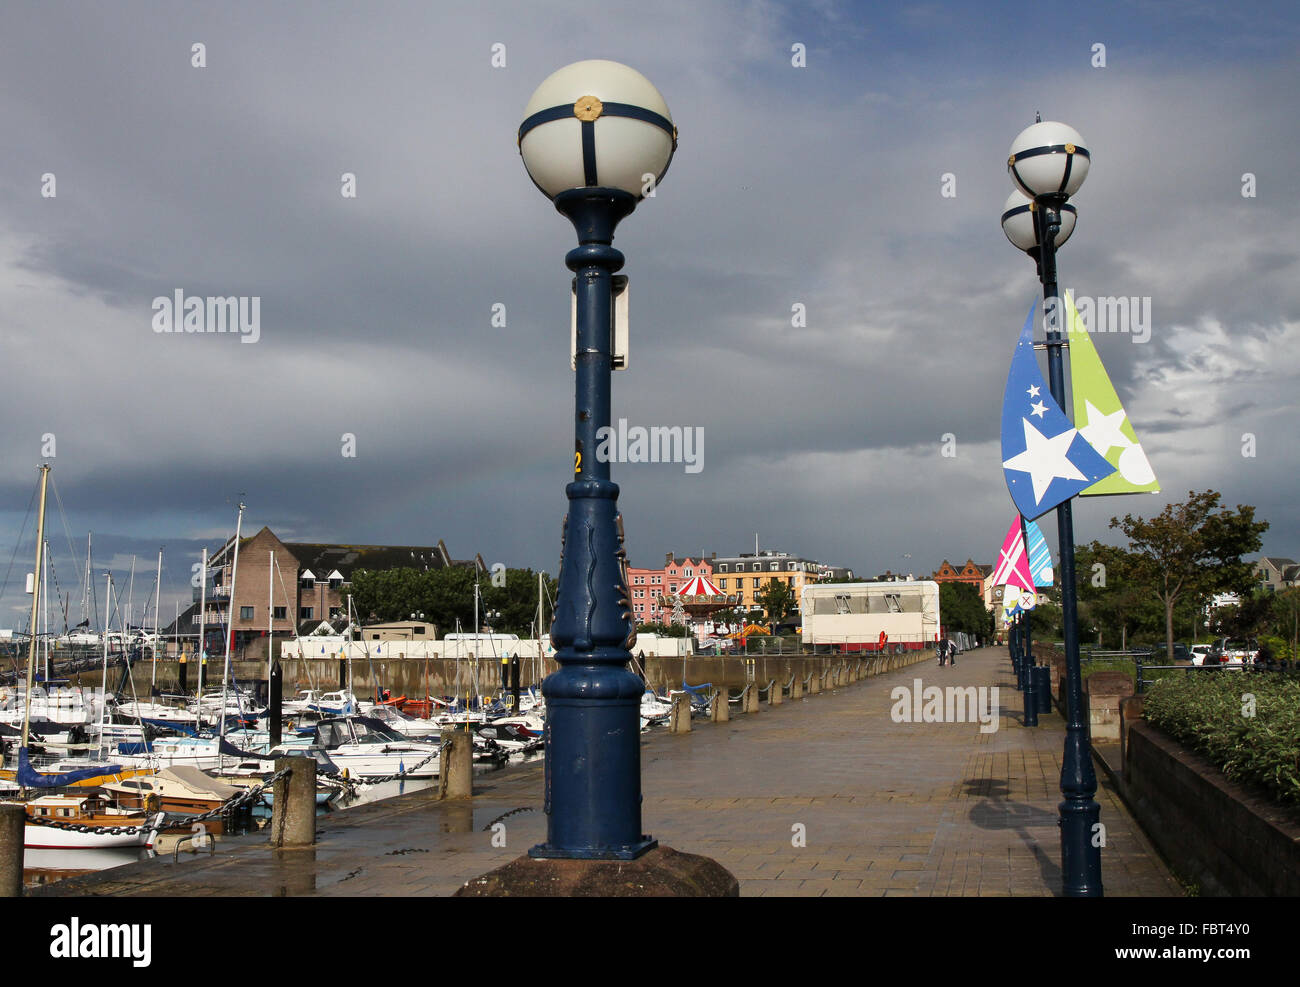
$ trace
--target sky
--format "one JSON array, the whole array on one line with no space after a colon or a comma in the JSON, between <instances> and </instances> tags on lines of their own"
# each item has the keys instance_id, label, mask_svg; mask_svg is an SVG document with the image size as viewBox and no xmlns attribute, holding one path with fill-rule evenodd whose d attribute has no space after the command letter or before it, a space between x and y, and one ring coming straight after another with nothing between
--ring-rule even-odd
<instances>
[{"instance_id":1,"label":"sky","mask_svg":"<svg viewBox=\"0 0 1300 987\"><path fill-rule=\"evenodd\" d=\"M992 562L1013 510L1000 466L999 417L1008 365L1029 306L1041 295L1033 264L1000 231L1009 145L1037 113L1077 128L1093 155L1074 235L1059 253L1060 283L1082 296L1149 299L1148 331L1093 336L1164 492L1076 503L1076 541L1123 540L1106 526L1112 515L1151 514L1208 487L1270 522L1263 553L1300 557L1300 500L1295 495L1300 296L1297 173L1300 16L1292 4L1124 3L1022 5L720 2L553 3L8 4L0 44L0 332L7 370L0 403L0 626L25 627L38 463L53 464L49 538L58 586L79 620L86 532L94 532L96 578L111 569L123 594L134 555L136 619L163 547L162 617L188 596L191 565L232 533L241 498L246 533L267 525L285 541L446 545L453 556L555 571L572 457L573 376L567 363L570 226L528 179L514 142L530 94L553 70L587 57L634 66L660 88L680 135L665 179L616 232L630 281L630 369L614 374L614 415L633 425L703 429L701 469L668 463L616 464L631 565L658 565L666 554L780 549L870 575L889 570L929 575L943 560ZM259 337L154 332L154 299L175 294L258 298Z\"/></svg>"}]
</instances>

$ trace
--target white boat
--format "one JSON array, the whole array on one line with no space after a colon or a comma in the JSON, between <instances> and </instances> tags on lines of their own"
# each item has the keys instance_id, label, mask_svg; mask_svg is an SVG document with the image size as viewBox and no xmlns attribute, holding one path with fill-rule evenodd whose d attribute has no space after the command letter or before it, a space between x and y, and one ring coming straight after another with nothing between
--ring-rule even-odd
<instances>
[{"instance_id":1,"label":"white boat","mask_svg":"<svg viewBox=\"0 0 1300 987\"><path fill-rule=\"evenodd\" d=\"M25 847L33 849L100 849L118 847L152 847L165 816L162 812L147 814L114 808L100 796L46 795L24 803L29 819L25 827ZM62 828L58 825L45 825L32 821L38 819L55 823L94 827L88 831ZM121 828L134 831L114 833L113 829Z\"/></svg>"},{"instance_id":2,"label":"white boat","mask_svg":"<svg viewBox=\"0 0 1300 987\"><path fill-rule=\"evenodd\" d=\"M407 737L414 739L423 739L439 736L443 727L437 720L410 717L391 706L368 704L363 704L362 714L376 719Z\"/></svg>"},{"instance_id":3,"label":"white boat","mask_svg":"<svg viewBox=\"0 0 1300 987\"><path fill-rule=\"evenodd\" d=\"M30 720L43 721L67 726L92 724L100 720L104 708L104 700L97 690L84 690L80 688L56 687L49 689L34 685L30 692ZM28 693L22 686L0 688L0 723L18 726L22 724L27 707Z\"/></svg>"},{"instance_id":4,"label":"white boat","mask_svg":"<svg viewBox=\"0 0 1300 987\"><path fill-rule=\"evenodd\" d=\"M373 717L352 715L322 721L316 725L316 746L322 748L333 763L353 777L374 778L402 773L411 778L436 777L439 769L439 744L416 741L404 736Z\"/></svg>"}]
</instances>

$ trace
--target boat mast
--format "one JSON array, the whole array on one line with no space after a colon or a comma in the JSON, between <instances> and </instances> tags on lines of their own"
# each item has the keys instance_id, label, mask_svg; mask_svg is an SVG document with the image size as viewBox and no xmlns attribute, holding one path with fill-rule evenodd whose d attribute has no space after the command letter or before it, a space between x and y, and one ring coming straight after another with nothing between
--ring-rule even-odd
<instances>
[{"instance_id":1,"label":"boat mast","mask_svg":"<svg viewBox=\"0 0 1300 987\"><path fill-rule=\"evenodd\" d=\"M233 609L236 604L236 588L239 545L242 528L242 516L245 506L241 499L238 508L237 523L231 568L231 578L229 600L226 612L227 616L225 628L225 655L223 668L222 698L220 711L219 752L220 758L220 742L224 740L226 717L227 687L230 675L231 648L234 631Z\"/></svg>"},{"instance_id":2,"label":"boat mast","mask_svg":"<svg viewBox=\"0 0 1300 987\"><path fill-rule=\"evenodd\" d=\"M205 627L206 605L206 589L208 562L207 548L203 546L201 558L201 596L199 618L199 637L196 657L198 658L195 710L196 714L196 735L199 731L201 722L201 708L202 690L206 659L206 642Z\"/></svg>"},{"instance_id":3,"label":"boat mast","mask_svg":"<svg viewBox=\"0 0 1300 987\"><path fill-rule=\"evenodd\" d=\"M111 571L106 573L106 601L103 642L103 667L101 691L101 701L99 747L96 756L102 758L103 754L104 722L104 714L107 708L107 696L106 687L109 640L110 615L109 608L112 601L112 578Z\"/></svg>"},{"instance_id":4,"label":"boat mast","mask_svg":"<svg viewBox=\"0 0 1300 987\"><path fill-rule=\"evenodd\" d=\"M91 611L89 607L91 594L91 539L92 533L88 531L88 539L83 591L82 612L82 619L88 633L90 633L90 623Z\"/></svg>"},{"instance_id":5,"label":"boat mast","mask_svg":"<svg viewBox=\"0 0 1300 987\"><path fill-rule=\"evenodd\" d=\"M544 665L544 653L542 641L542 632L544 616L543 602L544 586L544 572L538 571L538 598L537 621L538 659L533 678L536 685L540 680L540 675Z\"/></svg>"},{"instance_id":6,"label":"boat mast","mask_svg":"<svg viewBox=\"0 0 1300 987\"><path fill-rule=\"evenodd\" d=\"M273 597L273 584L275 568L275 554L273 549L270 553L270 562L268 568L268 631L267 684L269 701L273 661L273 616L274 612Z\"/></svg>"},{"instance_id":7,"label":"boat mast","mask_svg":"<svg viewBox=\"0 0 1300 987\"><path fill-rule=\"evenodd\" d=\"M160 546L158 557L155 596L155 631L153 641L153 666L151 680L151 691L156 693L156 678L160 623L160 615L159 611L161 574L163 550Z\"/></svg>"},{"instance_id":8,"label":"boat mast","mask_svg":"<svg viewBox=\"0 0 1300 987\"><path fill-rule=\"evenodd\" d=\"M352 648L347 646L347 682L348 696L344 703L351 703L355 696L352 668ZM348 605L349 625L351 625L354 618L353 599L352 594L348 593ZM368 645L363 634L362 643L369 663Z\"/></svg>"},{"instance_id":9,"label":"boat mast","mask_svg":"<svg viewBox=\"0 0 1300 987\"><path fill-rule=\"evenodd\" d=\"M26 679L26 697L20 747L26 749L29 735L30 709L37 641L37 620L41 593L40 585L44 559L44 529L48 475L50 468L49 464L42 464L39 468L41 472L41 479L35 567L33 571L33 601L29 625L30 637Z\"/></svg>"},{"instance_id":10,"label":"boat mast","mask_svg":"<svg viewBox=\"0 0 1300 987\"><path fill-rule=\"evenodd\" d=\"M128 599L126 610L123 616L123 650L126 650L127 637L130 632L134 615L133 608L133 594L134 572L137 557L133 554L129 578Z\"/></svg>"},{"instance_id":11,"label":"boat mast","mask_svg":"<svg viewBox=\"0 0 1300 987\"><path fill-rule=\"evenodd\" d=\"M42 592L44 633L43 664L43 675L47 690L50 677L49 659L50 633L48 575L50 568L49 547L46 541L45 546L45 564L41 570L43 583Z\"/></svg>"}]
</instances>

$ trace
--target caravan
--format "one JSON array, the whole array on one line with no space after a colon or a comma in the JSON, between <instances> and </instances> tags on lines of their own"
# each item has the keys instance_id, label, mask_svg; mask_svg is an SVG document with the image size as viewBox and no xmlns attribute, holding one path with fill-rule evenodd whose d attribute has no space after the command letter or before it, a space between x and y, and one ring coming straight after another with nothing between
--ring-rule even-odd
<instances>
[{"instance_id":1,"label":"caravan","mask_svg":"<svg viewBox=\"0 0 1300 987\"><path fill-rule=\"evenodd\" d=\"M889 650L920 650L933 644L941 631L939 604L939 584L933 581L894 581L815 584L803 587L801 598L802 627L801 638L803 644L845 652Z\"/></svg>"}]
</instances>

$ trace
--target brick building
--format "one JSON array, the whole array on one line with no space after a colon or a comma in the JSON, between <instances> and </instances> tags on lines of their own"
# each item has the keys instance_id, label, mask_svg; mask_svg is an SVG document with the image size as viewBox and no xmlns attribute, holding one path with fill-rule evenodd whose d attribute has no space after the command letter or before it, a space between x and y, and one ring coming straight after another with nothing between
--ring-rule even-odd
<instances>
[{"instance_id":1,"label":"brick building","mask_svg":"<svg viewBox=\"0 0 1300 987\"><path fill-rule=\"evenodd\" d=\"M713 569L711 561L703 557L679 556L667 552L664 566L658 569L638 568L629 566L628 573L634 616L638 623L667 623L671 618L671 610L663 607L658 600L662 595L675 593L680 586L696 576L712 577Z\"/></svg>"},{"instance_id":2,"label":"brick building","mask_svg":"<svg viewBox=\"0 0 1300 987\"><path fill-rule=\"evenodd\" d=\"M252 536L240 540L237 574L234 570L234 538L209 557L204 624L207 630L209 653L220 647L222 626L233 625L235 651L250 660L265 654L265 636L269 625L276 636L310 633L326 621L341 629L346 625L347 600L353 574L361 570L381 571L398 568L439 569L455 565L485 567L481 558L454 561L441 540L434 546L386 546L283 542L266 526ZM193 590L194 604L180 619L181 627L190 634L198 632L200 589Z\"/></svg>"}]
</instances>

